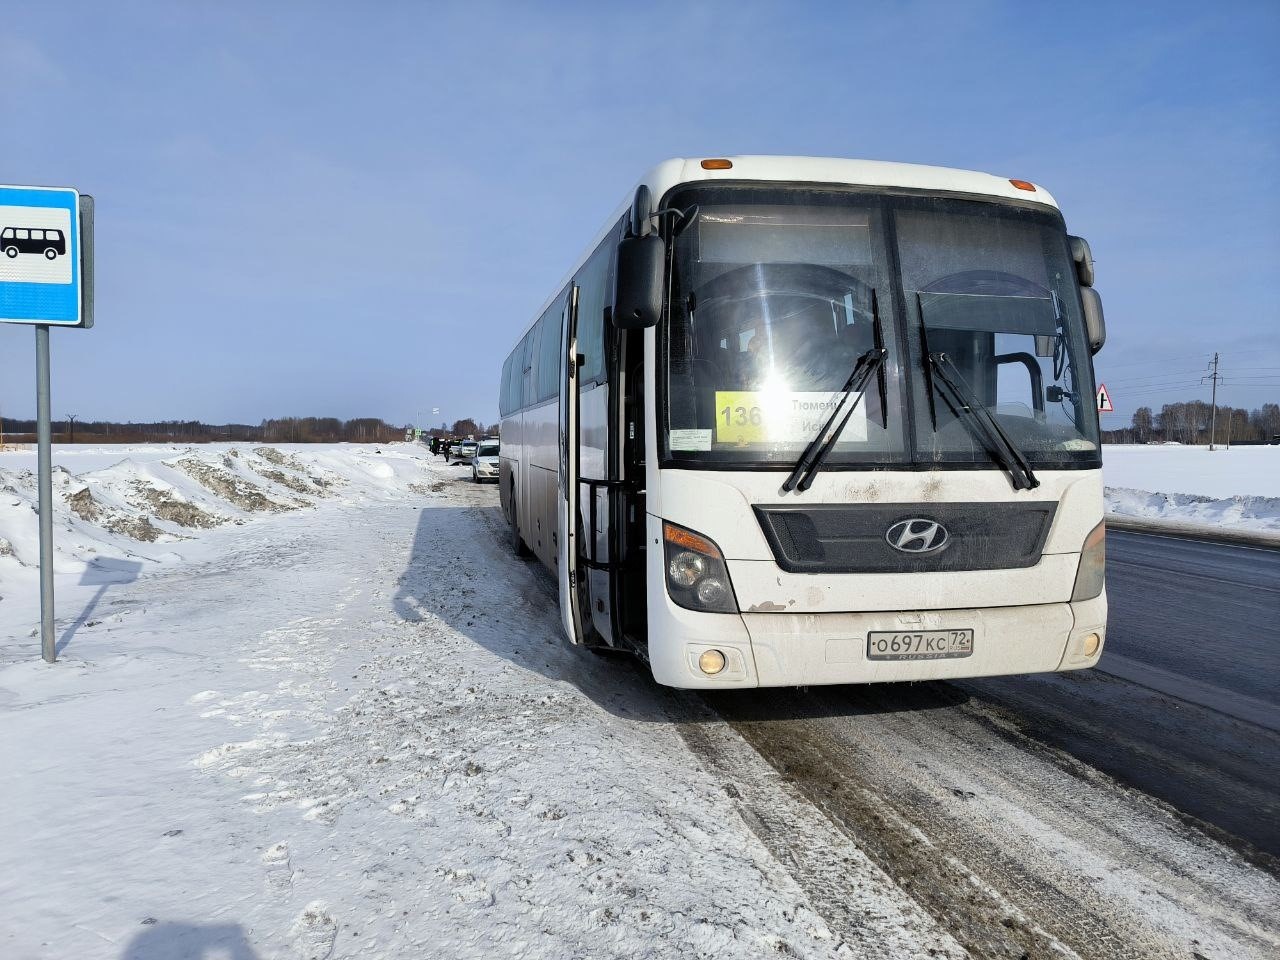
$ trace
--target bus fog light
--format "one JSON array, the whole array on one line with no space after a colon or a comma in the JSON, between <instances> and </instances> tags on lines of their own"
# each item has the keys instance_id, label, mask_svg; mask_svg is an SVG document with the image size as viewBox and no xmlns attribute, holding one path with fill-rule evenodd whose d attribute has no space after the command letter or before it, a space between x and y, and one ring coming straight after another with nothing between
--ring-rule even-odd
<instances>
[{"instance_id":1,"label":"bus fog light","mask_svg":"<svg viewBox=\"0 0 1280 960\"><path fill-rule=\"evenodd\" d=\"M706 563L702 557L690 551L683 551L674 555L670 560L668 566L668 575L672 583L677 586L686 588L691 587L702 577L706 569Z\"/></svg>"},{"instance_id":2,"label":"bus fog light","mask_svg":"<svg viewBox=\"0 0 1280 960\"><path fill-rule=\"evenodd\" d=\"M698 584L695 592L700 602L708 606L716 606L723 600L727 592L725 584L719 579L715 577L707 577Z\"/></svg>"},{"instance_id":3,"label":"bus fog light","mask_svg":"<svg viewBox=\"0 0 1280 960\"><path fill-rule=\"evenodd\" d=\"M1092 657L1098 652L1101 642L1101 637L1096 633L1091 633L1084 638L1082 645L1083 654L1088 657Z\"/></svg>"},{"instance_id":4,"label":"bus fog light","mask_svg":"<svg viewBox=\"0 0 1280 960\"><path fill-rule=\"evenodd\" d=\"M723 671L726 665L726 660L725 656L720 650L706 650L699 656L698 665L703 673L709 675L716 675Z\"/></svg>"}]
</instances>

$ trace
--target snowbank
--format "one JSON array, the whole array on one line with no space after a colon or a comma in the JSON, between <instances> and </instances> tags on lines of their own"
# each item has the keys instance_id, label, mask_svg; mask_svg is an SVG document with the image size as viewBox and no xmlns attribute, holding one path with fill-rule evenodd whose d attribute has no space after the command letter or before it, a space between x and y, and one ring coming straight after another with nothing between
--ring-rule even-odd
<instances>
[{"instance_id":1,"label":"snowbank","mask_svg":"<svg viewBox=\"0 0 1280 960\"><path fill-rule=\"evenodd\" d=\"M399 498L429 482L423 447L413 444L255 446L251 444L215 444L195 446L54 447L54 573L80 576L82 580L133 579L142 572L185 560L197 542L226 536L225 528L245 525L275 514L311 509L324 502L345 505ZM0 452L0 600L6 601L6 621L13 621L13 603L27 607L26 616L34 616L38 562L38 493L34 450Z\"/></svg>"},{"instance_id":2,"label":"snowbank","mask_svg":"<svg viewBox=\"0 0 1280 960\"><path fill-rule=\"evenodd\" d=\"M1103 456L1107 514L1173 524L1186 524L1237 531L1280 533L1280 446L1253 446L1209 451L1206 447L1117 445L1105 447Z\"/></svg>"}]
</instances>

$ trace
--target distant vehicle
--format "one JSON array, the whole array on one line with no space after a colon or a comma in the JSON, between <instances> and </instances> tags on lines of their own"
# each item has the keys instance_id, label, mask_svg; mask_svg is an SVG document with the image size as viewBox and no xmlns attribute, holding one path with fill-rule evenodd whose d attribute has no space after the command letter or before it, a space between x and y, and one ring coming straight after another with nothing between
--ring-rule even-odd
<instances>
[{"instance_id":1,"label":"distant vehicle","mask_svg":"<svg viewBox=\"0 0 1280 960\"><path fill-rule=\"evenodd\" d=\"M458 460L465 462L471 462L477 454L478 446L477 441L471 440L464 440L459 444Z\"/></svg>"},{"instance_id":2,"label":"distant vehicle","mask_svg":"<svg viewBox=\"0 0 1280 960\"><path fill-rule=\"evenodd\" d=\"M479 442L478 449L472 460L472 480L476 483L487 480L497 482L499 478L499 455L500 445L497 440L487 439Z\"/></svg>"},{"instance_id":3,"label":"distant vehicle","mask_svg":"<svg viewBox=\"0 0 1280 960\"><path fill-rule=\"evenodd\" d=\"M1270 441L1270 445L1280 445L1280 435L1274 435Z\"/></svg>"},{"instance_id":4,"label":"distant vehicle","mask_svg":"<svg viewBox=\"0 0 1280 960\"><path fill-rule=\"evenodd\" d=\"M457 459L461 456L460 450L462 442L461 440L454 439L449 441L446 452L446 461L448 462Z\"/></svg>"},{"instance_id":5,"label":"distant vehicle","mask_svg":"<svg viewBox=\"0 0 1280 960\"><path fill-rule=\"evenodd\" d=\"M502 437L499 494L516 554L536 554L558 581L562 624L569 641L590 649L632 651L647 660L657 682L676 687L764 687L928 680L1072 670L1095 666L1103 651L1106 627L1102 460L1093 359L1106 338L1088 243L1069 233L1054 199L1039 185L981 173L893 163L798 157L672 159L647 174L547 298L504 363L498 400Z\"/></svg>"},{"instance_id":6,"label":"distant vehicle","mask_svg":"<svg viewBox=\"0 0 1280 960\"><path fill-rule=\"evenodd\" d=\"M7 227L0 231L0 246L8 258L15 258L19 253L30 254L43 254L48 260L54 260L57 256L66 254L65 236L60 229L46 229Z\"/></svg>"}]
</instances>

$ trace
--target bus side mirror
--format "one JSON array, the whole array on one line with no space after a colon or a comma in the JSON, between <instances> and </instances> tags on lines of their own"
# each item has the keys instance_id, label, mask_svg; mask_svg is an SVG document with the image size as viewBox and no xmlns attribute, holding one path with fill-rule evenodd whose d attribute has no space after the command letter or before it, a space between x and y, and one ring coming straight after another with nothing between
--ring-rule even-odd
<instances>
[{"instance_id":1,"label":"bus side mirror","mask_svg":"<svg viewBox=\"0 0 1280 960\"><path fill-rule=\"evenodd\" d=\"M623 330L638 330L655 326L661 317L665 255L665 243L655 232L644 236L633 236L622 239L618 249L614 306L612 316L614 327Z\"/></svg>"},{"instance_id":2,"label":"bus side mirror","mask_svg":"<svg viewBox=\"0 0 1280 960\"><path fill-rule=\"evenodd\" d=\"M1090 348L1092 354L1097 354L1105 344L1106 338L1106 330L1101 299L1096 290L1091 287L1082 287L1081 291L1085 326Z\"/></svg>"},{"instance_id":3,"label":"bus side mirror","mask_svg":"<svg viewBox=\"0 0 1280 960\"><path fill-rule=\"evenodd\" d=\"M1069 236L1068 239L1071 253L1079 282L1082 287L1093 287L1095 280L1094 262L1088 242L1081 237Z\"/></svg>"}]
</instances>

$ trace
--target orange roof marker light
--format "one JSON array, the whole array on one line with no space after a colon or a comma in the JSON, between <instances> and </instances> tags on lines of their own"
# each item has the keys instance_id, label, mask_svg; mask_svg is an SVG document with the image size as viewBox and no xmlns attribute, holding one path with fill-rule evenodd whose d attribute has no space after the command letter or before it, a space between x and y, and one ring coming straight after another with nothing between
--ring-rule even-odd
<instances>
[{"instance_id":1,"label":"orange roof marker light","mask_svg":"<svg viewBox=\"0 0 1280 960\"><path fill-rule=\"evenodd\" d=\"M701 160L701 168L709 170L721 170L732 169L733 165L732 160L721 158L710 158Z\"/></svg>"},{"instance_id":2,"label":"orange roof marker light","mask_svg":"<svg viewBox=\"0 0 1280 960\"><path fill-rule=\"evenodd\" d=\"M1036 188L1034 184L1024 180L1014 179L1010 179L1009 181L1011 185L1018 189L1031 192L1036 192Z\"/></svg>"}]
</instances>

